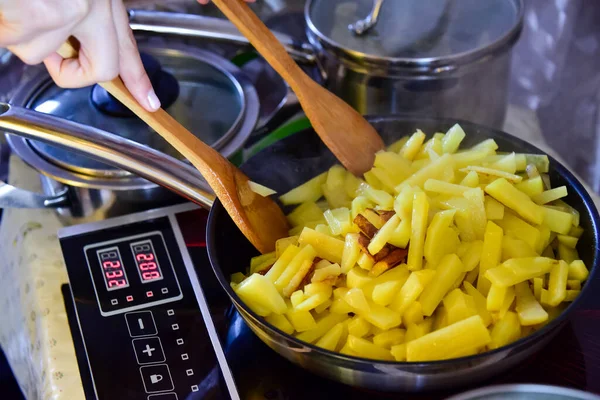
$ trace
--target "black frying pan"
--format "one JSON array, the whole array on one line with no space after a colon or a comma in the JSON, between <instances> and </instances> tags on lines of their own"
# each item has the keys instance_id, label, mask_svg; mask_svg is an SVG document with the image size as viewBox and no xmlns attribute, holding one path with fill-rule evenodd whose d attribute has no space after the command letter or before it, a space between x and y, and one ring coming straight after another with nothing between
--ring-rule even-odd
<instances>
[{"instance_id":1,"label":"black frying pan","mask_svg":"<svg viewBox=\"0 0 600 400\"><path fill-rule=\"evenodd\" d=\"M421 363L382 362L341 355L301 342L273 327L251 311L236 295L229 284L231 274L246 270L252 257L259 254L237 228L218 200L214 204L209 215L207 230L207 248L214 272L238 311L255 334L269 346L286 358L304 368L342 382L371 389L393 391L415 391L441 389L475 383L509 369L543 347L559 330L568 316L587 294L593 290L590 286L600 287L594 280L600 253L598 246L598 213L592 200L583 187L569 171L550 157L550 177L553 187L563 185L568 186L569 196L565 201L581 212L581 225L585 230L577 248L581 257L591 271L580 296L556 319L537 332L510 345L484 354L452 360ZM337 161L313 130L306 130L289 137L260 152L240 167L251 179L276 190L282 194L326 170ZM437 132L446 132L457 120L395 117L368 118L387 144L412 133L418 128L430 136ZM467 134L462 146L468 147L491 137L499 144L499 151L512 151L542 154L541 150L511 135L468 122L458 121Z\"/></svg>"}]
</instances>

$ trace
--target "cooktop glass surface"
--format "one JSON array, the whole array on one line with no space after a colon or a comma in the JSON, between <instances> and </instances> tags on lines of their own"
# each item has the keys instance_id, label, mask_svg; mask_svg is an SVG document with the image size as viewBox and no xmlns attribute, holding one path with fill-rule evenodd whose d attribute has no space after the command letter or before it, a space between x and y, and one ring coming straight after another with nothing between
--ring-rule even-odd
<instances>
[{"instance_id":1,"label":"cooktop glass surface","mask_svg":"<svg viewBox=\"0 0 600 400\"><path fill-rule=\"evenodd\" d=\"M466 387L450 392L415 394L379 393L351 387L314 375L288 361L267 346L251 331L237 312L220 286L210 266L205 246L205 230L199 226L204 226L207 216L206 211L199 209L178 214L176 218L188 253L206 300L211 319L219 338L229 368L241 399L281 399L292 400L309 399L313 400L338 398L351 399L396 399L400 398L423 399L441 399L474 388ZM575 388L598 393L600 389L600 383L594 376L600 376L600 362L589 355L597 344L591 333L600 328L600 315L597 311L599 299L588 299L567 325L547 347L508 373L478 385L478 387L508 383L529 383L548 384ZM209 373L203 375L204 396L197 397L191 392L188 399L228 398L214 358L207 357L203 360L199 359L194 362L203 371L214 371L213 376ZM136 238L129 248L145 244L144 239ZM208 341L199 334L196 338L188 336L187 340ZM186 273L174 261L175 269L178 275ZM76 348L81 348L81 339L75 338ZM163 276L169 266L161 264ZM107 251L105 245L99 250L102 258L103 251ZM203 320L199 319L194 322L200 325ZM85 385L85 374L81 374ZM137 250L146 251L146 247Z\"/></svg>"}]
</instances>

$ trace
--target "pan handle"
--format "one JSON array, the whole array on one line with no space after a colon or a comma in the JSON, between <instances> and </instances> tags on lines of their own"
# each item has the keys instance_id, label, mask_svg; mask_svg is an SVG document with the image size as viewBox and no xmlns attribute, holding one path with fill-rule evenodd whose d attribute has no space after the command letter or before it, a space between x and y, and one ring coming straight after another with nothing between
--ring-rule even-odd
<instances>
[{"instance_id":1,"label":"pan handle","mask_svg":"<svg viewBox=\"0 0 600 400\"><path fill-rule=\"evenodd\" d=\"M169 189L183 197L188 199L206 208L210 208L215 199L211 189L198 171L188 163L181 161L128 139L85 125L47 114L5 103L0 103L0 130L35 140L58 146L87 156L130 172ZM33 203L42 199L30 199ZM47 198L48 202L52 202L52 198Z\"/></svg>"},{"instance_id":2,"label":"pan handle","mask_svg":"<svg viewBox=\"0 0 600 400\"><path fill-rule=\"evenodd\" d=\"M225 19L182 13L136 10L128 10L131 29L135 31L169 34L188 37L196 37L228 42L240 45L250 45L249 41L232 23ZM273 32L276 37L283 45L292 58L301 63L310 64L315 64L316 60L314 50L310 44L301 42L286 34Z\"/></svg>"},{"instance_id":3,"label":"pan handle","mask_svg":"<svg viewBox=\"0 0 600 400\"><path fill-rule=\"evenodd\" d=\"M58 194L52 195L44 195L18 188L1 181L0 182L0 209L5 208L32 208L36 209L43 208L58 208L68 206L69 202L66 188Z\"/></svg>"}]
</instances>

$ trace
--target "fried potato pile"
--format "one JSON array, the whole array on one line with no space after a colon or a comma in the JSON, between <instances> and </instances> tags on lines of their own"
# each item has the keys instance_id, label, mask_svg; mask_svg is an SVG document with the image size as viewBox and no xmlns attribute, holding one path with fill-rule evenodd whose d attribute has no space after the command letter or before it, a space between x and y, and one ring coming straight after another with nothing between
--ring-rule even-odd
<instances>
[{"instance_id":1,"label":"fried potato pile","mask_svg":"<svg viewBox=\"0 0 600 400\"><path fill-rule=\"evenodd\" d=\"M561 199L568 195L566 186L551 188L548 176L549 159L544 155L500 153L494 140L486 140L470 148L458 150L466 135L458 124L445 133L436 133L428 140L420 129L378 153L372 169L360 180L338 165L281 196L281 203L296 207L286 216L292 226L289 236L276 242L276 251L253 258L247 272L231 275L231 286L243 302L270 324L300 340L334 352L371 359L415 362L447 359L476 354L504 346L539 329L561 313L566 306L577 297L589 272L579 257L576 247L583 230L579 225L579 213Z\"/></svg>"}]
</instances>

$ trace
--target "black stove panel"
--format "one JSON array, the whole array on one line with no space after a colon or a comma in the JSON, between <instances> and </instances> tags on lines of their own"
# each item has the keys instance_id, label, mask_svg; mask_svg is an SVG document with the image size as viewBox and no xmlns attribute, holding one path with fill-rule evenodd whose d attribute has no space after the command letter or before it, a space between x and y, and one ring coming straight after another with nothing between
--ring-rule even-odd
<instances>
[{"instance_id":1,"label":"black stove panel","mask_svg":"<svg viewBox=\"0 0 600 400\"><path fill-rule=\"evenodd\" d=\"M206 212L199 210L181 212L176 209L173 213L177 222L175 232L160 218L149 220L146 224L134 225L127 221L109 232L113 239L140 234L144 235L157 230L164 234L166 246L172 254L173 232L184 241L173 256L172 263L181 285L182 299L134 310L126 310L117 315L99 318L98 303L94 294L88 267L84 264L68 264L69 276L75 284L75 303L67 286L63 288L63 292L86 398L94 399L94 385L115 386L99 389L100 398L122 399L174 400L181 399L226 399L231 398L277 400L324 400L342 398L348 400L371 399L412 399L425 400L442 399L469 388L458 388L450 392L437 392L420 394L384 393L351 387L315 375L293 364L273 351L254 334L233 307L230 300L219 284L210 266L205 245ZM581 358L583 353L573 329L569 328L559 341L560 346L534 357L517 368L487 383L539 383L578 387L596 392L593 379L586 381L585 376L592 376L593 363L585 367ZM207 330L216 329L225 354L225 374L221 369L207 337ZM204 328L206 321L198 318L198 304L188 303L191 284L201 286L205 316L210 319L209 328ZM94 329L82 329L86 335L86 344L81 336L74 305L80 315L88 315L85 326L98 324ZM70 238L64 247L67 261L75 257L69 252L91 243L85 240L71 244ZM193 384L185 379L187 366L193 364L197 393L184 386ZM232 397L227 393L228 381L224 376L231 372L236 380ZM172 323L178 323L181 332L187 332L183 344L179 345ZM177 359L178 345L189 355L189 364ZM556 359L581 368L560 368L553 364ZM192 266L186 270L180 262L182 253ZM88 349L95 381L90 372L84 343ZM589 320L591 313L584 311L579 318ZM144 393L152 387L165 392ZM166 278L165 267L161 261L160 267ZM162 258L159 250L155 249L158 259ZM172 382L175 390L167 391ZM125 265L127 274L132 265ZM139 285L139 281L129 280ZM168 315L171 308L174 314Z\"/></svg>"},{"instance_id":2,"label":"black stove panel","mask_svg":"<svg viewBox=\"0 0 600 400\"><path fill-rule=\"evenodd\" d=\"M178 399L232 399L227 390L234 385L223 372L209 335L209 329L216 335L212 326L207 327L184 263L184 258L168 215L61 238L61 245L69 276L70 285L79 333L72 329L74 336L80 334L84 354L78 354L81 369L81 356L87 361L93 390L85 390L98 399L142 399L155 400Z\"/></svg>"}]
</instances>

